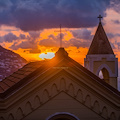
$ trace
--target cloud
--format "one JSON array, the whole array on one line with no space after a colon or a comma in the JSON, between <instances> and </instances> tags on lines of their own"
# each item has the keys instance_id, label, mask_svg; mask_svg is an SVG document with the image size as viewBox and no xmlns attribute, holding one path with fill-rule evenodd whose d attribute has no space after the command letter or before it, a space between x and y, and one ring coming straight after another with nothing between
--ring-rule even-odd
<instances>
[{"instance_id":1,"label":"cloud","mask_svg":"<svg viewBox=\"0 0 120 120\"><path fill-rule=\"evenodd\" d=\"M2 24L8 25L12 25L21 29L25 31L31 31L38 30L46 28L55 28L59 27L59 24L62 24L63 27L75 28L84 27L91 27L96 26L97 22L97 20L96 20L98 15L101 14L104 16L105 16L105 11L110 4L110 0L102 0L96 1L98 0L92 0L92 2L89 0L83 0L85 1L79 0L38 0L13 0L4 0L4 4L1 4L2 9L0 12L0 25L4 25ZM88 21L89 19L89 23Z\"/></svg>"},{"instance_id":2,"label":"cloud","mask_svg":"<svg viewBox=\"0 0 120 120\"><path fill-rule=\"evenodd\" d=\"M26 36L23 34L21 34L19 35L20 39L26 39Z\"/></svg>"},{"instance_id":3,"label":"cloud","mask_svg":"<svg viewBox=\"0 0 120 120\"><path fill-rule=\"evenodd\" d=\"M118 24L120 24L120 21L118 20L113 20L112 19L113 23Z\"/></svg>"},{"instance_id":4,"label":"cloud","mask_svg":"<svg viewBox=\"0 0 120 120\"><path fill-rule=\"evenodd\" d=\"M0 36L0 41L2 43L2 42L9 42L10 44L11 42L17 41L17 42L20 40L22 41L23 39L26 39L27 40L27 39L30 40L30 39L33 39L33 37L29 36L26 37L25 34L20 34L19 36L17 36L14 34L10 32L9 33L4 35L4 36ZM34 38L36 38L35 36ZM36 34L36 33L35 33ZM34 39L35 40L35 39ZM32 41L32 40L31 41Z\"/></svg>"},{"instance_id":5,"label":"cloud","mask_svg":"<svg viewBox=\"0 0 120 120\"><path fill-rule=\"evenodd\" d=\"M65 37L66 33L63 34L62 32L62 39L63 37L62 42L62 46L66 47L73 46L78 47L76 48L83 47L89 47L90 44L92 39L92 35L90 35L92 33L88 30L84 30L86 29L82 30L73 30L69 31L73 34L73 37L71 39L67 40L64 39L64 35ZM55 35L50 34L47 39L44 39L40 40L39 44L40 46L51 47L60 47L60 40L59 33L57 36L53 36ZM89 33L89 35L84 35L86 34L84 33Z\"/></svg>"},{"instance_id":6,"label":"cloud","mask_svg":"<svg viewBox=\"0 0 120 120\"><path fill-rule=\"evenodd\" d=\"M120 51L120 42L116 42L115 44L118 50L119 49Z\"/></svg>"},{"instance_id":7,"label":"cloud","mask_svg":"<svg viewBox=\"0 0 120 120\"><path fill-rule=\"evenodd\" d=\"M111 33L107 33L108 39L112 47L115 51L120 49L120 44L119 40L120 34L118 33L115 34Z\"/></svg>"},{"instance_id":8,"label":"cloud","mask_svg":"<svg viewBox=\"0 0 120 120\"><path fill-rule=\"evenodd\" d=\"M34 38L38 38L40 35L40 31L30 31L29 33L30 37Z\"/></svg>"},{"instance_id":9,"label":"cloud","mask_svg":"<svg viewBox=\"0 0 120 120\"><path fill-rule=\"evenodd\" d=\"M91 31L84 28L83 29L71 30L72 33L74 37L81 39L87 40L91 40L93 37L93 35L91 35Z\"/></svg>"},{"instance_id":10,"label":"cloud","mask_svg":"<svg viewBox=\"0 0 120 120\"><path fill-rule=\"evenodd\" d=\"M110 7L116 11L116 12L120 13L120 1L118 0L111 0L110 3Z\"/></svg>"},{"instance_id":11,"label":"cloud","mask_svg":"<svg viewBox=\"0 0 120 120\"><path fill-rule=\"evenodd\" d=\"M74 46L78 48L81 47L85 48L86 46L88 48L90 45L91 41L90 40L88 41L84 41L86 40L81 41L81 39L77 39L76 38L69 40L69 42L67 43L67 47L70 46Z\"/></svg>"},{"instance_id":12,"label":"cloud","mask_svg":"<svg viewBox=\"0 0 120 120\"><path fill-rule=\"evenodd\" d=\"M40 33L41 32L32 31L28 33L30 34L26 36L24 34L20 34L17 40L18 41L16 41L12 44L10 48L14 50L18 50L19 48L23 49L27 49L24 51L29 51L31 53L40 53L42 52L38 49L37 42L38 37L39 39ZM19 44L18 42L19 39Z\"/></svg>"},{"instance_id":13,"label":"cloud","mask_svg":"<svg viewBox=\"0 0 120 120\"><path fill-rule=\"evenodd\" d=\"M18 37L12 33L8 33L8 34L4 36L4 41L7 42L11 42L18 39Z\"/></svg>"},{"instance_id":14,"label":"cloud","mask_svg":"<svg viewBox=\"0 0 120 120\"><path fill-rule=\"evenodd\" d=\"M5 35L0 37L0 41L2 44L3 40L5 42L12 42L19 39L19 37L18 37L12 33L11 32Z\"/></svg>"},{"instance_id":15,"label":"cloud","mask_svg":"<svg viewBox=\"0 0 120 120\"><path fill-rule=\"evenodd\" d=\"M51 33L48 37L48 39L44 39L40 40L39 44L40 46L53 47L59 47L60 45L60 39L59 34L56 36L52 35ZM64 36L62 33L62 38Z\"/></svg>"},{"instance_id":16,"label":"cloud","mask_svg":"<svg viewBox=\"0 0 120 120\"><path fill-rule=\"evenodd\" d=\"M0 0L0 12L4 11L2 10L7 10L12 6L12 2L9 0Z\"/></svg>"}]
</instances>

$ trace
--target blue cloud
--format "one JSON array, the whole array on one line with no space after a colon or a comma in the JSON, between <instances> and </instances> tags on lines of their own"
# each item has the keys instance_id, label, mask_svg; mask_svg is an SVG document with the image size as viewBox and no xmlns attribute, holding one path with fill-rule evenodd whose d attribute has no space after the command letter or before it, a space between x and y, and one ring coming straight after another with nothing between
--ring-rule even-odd
<instances>
[{"instance_id":1,"label":"blue cloud","mask_svg":"<svg viewBox=\"0 0 120 120\"><path fill-rule=\"evenodd\" d=\"M99 14L103 14L101 15L105 16L105 10L109 7L110 3L110 0L91 0L93 1L87 0L42 0L5 0L3 5L2 3L1 6L6 9L2 9L0 13L0 25L4 25L2 24L8 25L12 25L17 27L25 31L38 30L46 28L54 28L59 27L59 24L62 24L63 27L75 28L84 27L91 27L96 26L97 22L96 18Z\"/></svg>"},{"instance_id":2,"label":"blue cloud","mask_svg":"<svg viewBox=\"0 0 120 120\"><path fill-rule=\"evenodd\" d=\"M9 42L11 42L18 39L18 37L12 33L8 33L8 34L4 36L4 41Z\"/></svg>"}]
</instances>

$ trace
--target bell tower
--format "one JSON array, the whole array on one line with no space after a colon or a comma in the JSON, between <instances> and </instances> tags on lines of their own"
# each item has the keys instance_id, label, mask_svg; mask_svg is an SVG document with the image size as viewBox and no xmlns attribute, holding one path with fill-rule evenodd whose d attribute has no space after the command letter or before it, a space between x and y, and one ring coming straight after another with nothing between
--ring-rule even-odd
<instances>
[{"instance_id":1,"label":"bell tower","mask_svg":"<svg viewBox=\"0 0 120 120\"><path fill-rule=\"evenodd\" d=\"M117 85L118 69L118 60L115 55L110 44L106 34L102 25L101 20L102 16L100 14L99 16L99 24L94 37L87 54L85 59L84 60L84 66L92 72L98 76L106 82L112 86L117 89Z\"/></svg>"}]
</instances>

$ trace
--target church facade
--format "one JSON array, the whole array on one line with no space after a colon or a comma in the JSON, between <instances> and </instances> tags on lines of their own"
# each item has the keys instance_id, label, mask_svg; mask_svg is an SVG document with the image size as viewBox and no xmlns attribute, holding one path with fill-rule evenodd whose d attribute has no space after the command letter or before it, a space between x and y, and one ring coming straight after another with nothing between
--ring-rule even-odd
<instances>
[{"instance_id":1,"label":"church facade","mask_svg":"<svg viewBox=\"0 0 120 120\"><path fill-rule=\"evenodd\" d=\"M56 53L54 58L50 60L46 60L37 62L32 62L28 64L0 82L0 120L120 120L120 92L116 88L116 83L117 75L115 66L117 61L115 57L114 57L109 65L106 61L110 61L109 57L107 58L103 57L98 61L100 61L96 66L87 63L92 63L90 57L92 56L91 51L86 55L91 55L86 57L85 62L86 68L81 65L75 61L71 58L69 56L65 49L61 47ZM100 79L97 75L96 69L97 70L101 71L104 67L109 73L109 68L112 72L112 74L109 74L108 78L104 80ZM93 62L97 59L92 59ZM113 66L114 70L111 70ZM114 81L112 78L114 75ZM92 72L92 68L94 68ZM103 69L103 73L105 74ZM91 48L90 47L89 52ZM102 65L103 62L103 67Z\"/></svg>"}]
</instances>

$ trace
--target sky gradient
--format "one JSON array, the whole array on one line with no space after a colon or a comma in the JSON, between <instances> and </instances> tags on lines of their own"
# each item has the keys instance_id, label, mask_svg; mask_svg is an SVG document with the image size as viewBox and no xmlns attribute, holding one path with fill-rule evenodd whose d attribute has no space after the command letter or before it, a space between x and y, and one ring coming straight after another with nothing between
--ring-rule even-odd
<instances>
[{"instance_id":1,"label":"sky gradient","mask_svg":"<svg viewBox=\"0 0 120 120\"><path fill-rule=\"evenodd\" d=\"M99 21L97 18L100 13L103 16L102 23L105 30L114 52L120 64L120 0L61 0L0 0L0 45L17 53L29 61L40 60L42 59L40 55L41 53L44 57L51 57L58 49L60 45L60 41L59 32L54 32L59 29L59 25L61 24L64 31L62 34L63 41L63 45L71 57L83 65L85 56L87 53L92 40L98 25ZM120 73L120 65L119 66L119 75Z\"/></svg>"}]
</instances>

